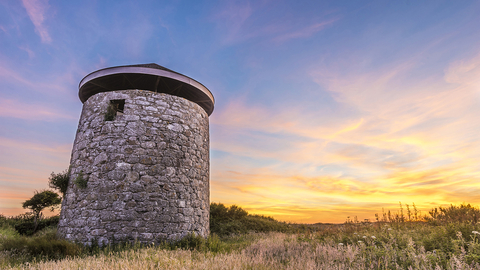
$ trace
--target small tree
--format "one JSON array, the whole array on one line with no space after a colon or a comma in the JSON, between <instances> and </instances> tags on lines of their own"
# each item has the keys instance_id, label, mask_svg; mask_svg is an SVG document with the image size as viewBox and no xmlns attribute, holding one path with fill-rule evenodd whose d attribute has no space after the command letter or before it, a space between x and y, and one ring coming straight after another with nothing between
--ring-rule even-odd
<instances>
[{"instance_id":1,"label":"small tree","mask_svg":"<svg viewBox=\"0 0 480 270\"><path fill-rule=\"evenodd\" d=\"M35 191L34 195L31 199L27 200L22 204L23 208L27 208L32 210L34 214L34 222L35 226L34 229L34 233L36 230L38 225L38 221L41 213L45 208L51 207L51 211L53 211L57 205L61 204L61 199L57 193L47 190L41 192Z\"/></svg>"},{"instance_id":2,"label":"small tree","mask_svg":"<svg viewBox=\"0 0 480 270\"><path fill-rule=\"evenodd\" d=\"M49 179L49 187L60 191L63 197L64 197L68 187L69 181L70 170L69 169L57 174L56 175L53 171L50 176Z\"/></svg>"}]
</instances>

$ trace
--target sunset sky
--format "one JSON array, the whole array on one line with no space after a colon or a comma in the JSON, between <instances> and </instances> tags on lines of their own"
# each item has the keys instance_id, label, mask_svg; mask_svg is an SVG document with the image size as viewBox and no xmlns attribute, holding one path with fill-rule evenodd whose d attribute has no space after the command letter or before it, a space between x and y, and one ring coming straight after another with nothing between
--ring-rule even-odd
<instances>
[{"instance_id":1,"label":"sunset sky","mask_svg":"<svg viewBox=\"0 0 480 270\"><path fill-rule=\"evenodd\" d=\"M269 1L68 1L24 0L19 1L0 1L0 214L13 215L25 212L20 203L33 196L34 191L48 188L49 173L67 170L82 105L78 97L78 83L90 72L110 66L155 63L189 76L204 84L215 96L215 110L210 118L211 172L211 201L238 205L252 213L268 215L281 220L305 223L322 222L343 222L349 217L374 219L374 213L399 210L399 203L416 205L425 215L431 207L465 202L480 205L480 1L474 1Z\"/></svg>"}]
</instances>

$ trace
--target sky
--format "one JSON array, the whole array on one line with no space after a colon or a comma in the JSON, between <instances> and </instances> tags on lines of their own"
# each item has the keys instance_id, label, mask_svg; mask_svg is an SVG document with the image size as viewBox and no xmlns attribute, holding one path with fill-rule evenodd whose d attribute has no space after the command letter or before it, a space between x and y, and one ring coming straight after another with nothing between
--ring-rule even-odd
<instances>
[{"instance_id":1,"label":"sky","mask_svg":"<svg viewBox=\"0 0 480 270\"><path fill-rule=\"evenodd\" d=\"M413 205L424 214L434 207L465 203L480 205L480 15L480 1L288 1L283 0L205 1L96 1L0 0L0 213L8 216L27 212L20 205L36 191L48 188L49 175L67 170L82 105L78 97L78 83L90 72L111 66L155 63L191 77L205 85L215 96L215 109L210 118L210 202L239 205L251 213L271 216L279 220L300 223L330 222L341 223L348 218L373 219L376 212L399 211L399 203Z\"/></svg>"}]
</instances>

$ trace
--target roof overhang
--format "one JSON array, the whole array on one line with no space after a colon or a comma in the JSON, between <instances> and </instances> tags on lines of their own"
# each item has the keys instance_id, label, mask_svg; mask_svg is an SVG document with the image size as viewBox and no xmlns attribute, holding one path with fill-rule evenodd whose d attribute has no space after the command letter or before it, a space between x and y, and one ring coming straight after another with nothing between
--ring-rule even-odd
<instances>
[{"instance_id":1,"label":"roof overhang","mask_svg":"<svg viewBox=\"0 0 480 270\"><path fill-rule=\"evenodd\" d=\"M119 66L102 69L91 73L82 79L79 85L79 97L83 104L90 97L98 93L103 92L122 90L130 90L137 89L169 94L185 98L196 103L204 109L209 116L213 112L214 106L214 98L211 92L203 85L197 81L186 76L155 64L147 64L145 65Z\"/></svg>"}]
</instances>

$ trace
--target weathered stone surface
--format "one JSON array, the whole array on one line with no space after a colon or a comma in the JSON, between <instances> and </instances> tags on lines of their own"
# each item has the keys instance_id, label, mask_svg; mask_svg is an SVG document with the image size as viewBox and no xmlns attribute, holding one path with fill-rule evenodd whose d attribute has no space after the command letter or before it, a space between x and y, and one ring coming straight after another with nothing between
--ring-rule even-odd
<instances>
[{"instance_id":1,"label":"weathered stone surface","mask_svg":"<svg viewBox=\"0 0 480 270\"><path fill-rule=\"evenodd\" d=\"M70 183L63 202L58 229L58 234L69 240L90 244L96 242L103 244L127 241L137 241L148 243L179 238L191 233L206 237L209 232L209 146L208 115L199 105L180 97L148 91L134 90L124 90L94 94L84 104L72 153ZM112 99L125 99L124 114L111 121L103 120L108 106ZM82 173L87 182L87 188L79 188L73 181Z\"/></svg>"}]
</instances>

